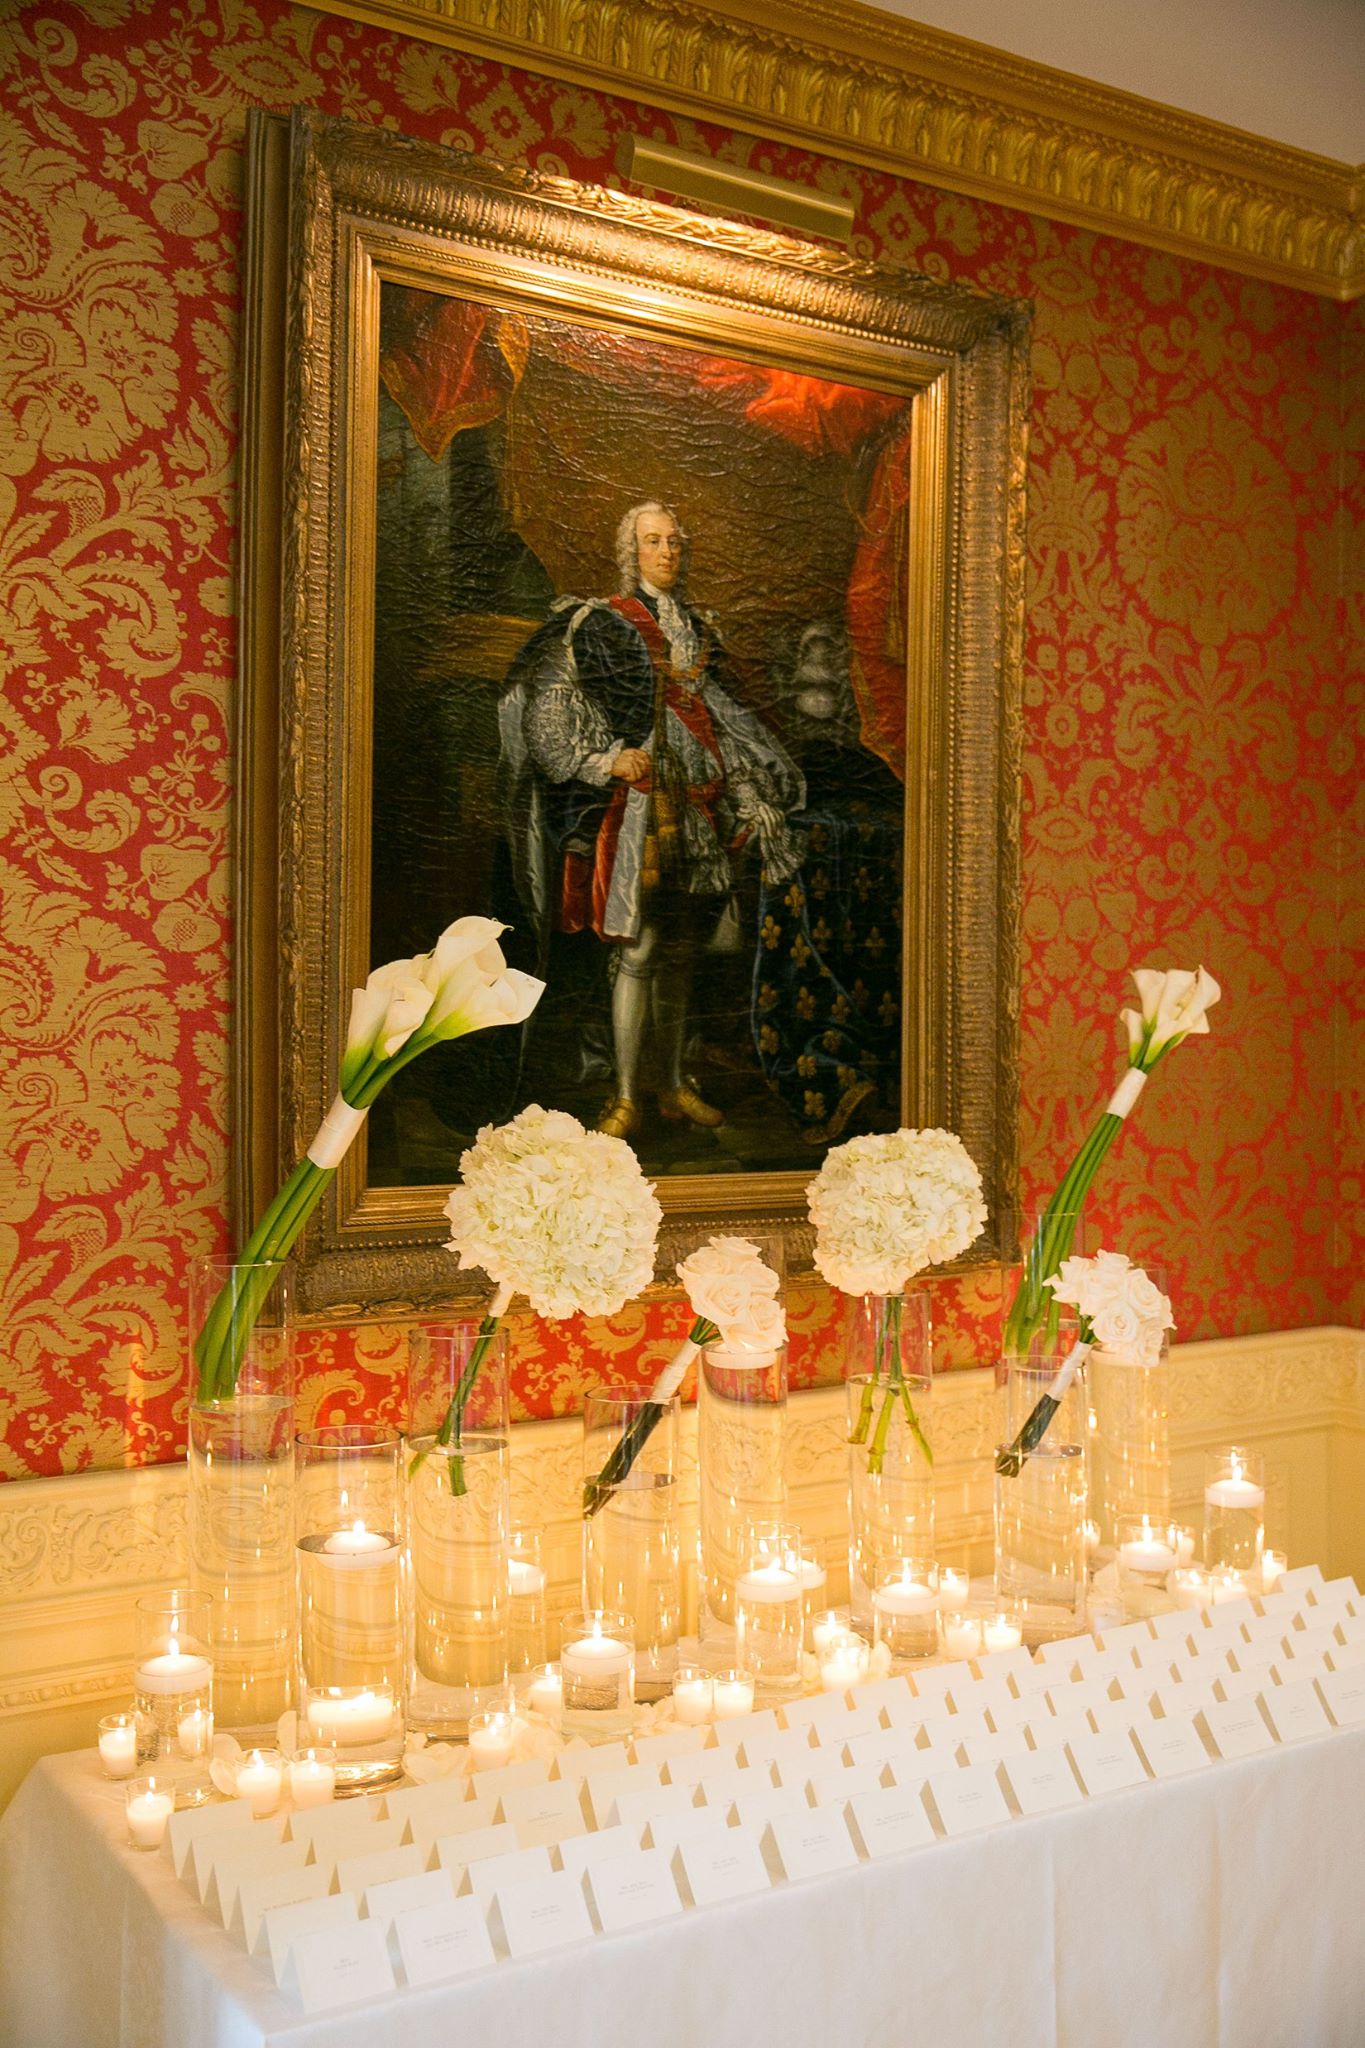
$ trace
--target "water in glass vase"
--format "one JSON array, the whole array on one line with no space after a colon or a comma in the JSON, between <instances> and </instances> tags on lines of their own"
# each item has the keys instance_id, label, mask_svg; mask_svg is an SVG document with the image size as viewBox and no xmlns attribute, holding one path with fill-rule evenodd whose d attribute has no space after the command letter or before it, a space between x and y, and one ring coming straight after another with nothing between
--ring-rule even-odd
<instances>
[{"instance_id":1,"label":"water in glass vase","mask_svg":"<svg viewBox=\"0 0 1365 2048\"><path fill-rule=\"evenodd\" d=\"M279 1717L290 1703L294 1615L294 1577L292 1555L294 1484L291 1397L241 1393L223 1403L191 1404L189 1417L190 1565L192 1584L210 1596L214 1620L215 1710L217 1726L246 1740L272 1735Z\"/></svg>"}]
</instances>

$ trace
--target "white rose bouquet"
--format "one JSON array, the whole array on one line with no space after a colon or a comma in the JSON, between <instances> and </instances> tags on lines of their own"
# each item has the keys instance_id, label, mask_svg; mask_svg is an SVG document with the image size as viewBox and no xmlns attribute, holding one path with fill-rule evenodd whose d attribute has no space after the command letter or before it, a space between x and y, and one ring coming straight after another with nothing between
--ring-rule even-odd
<instances>
[{"instance_id":1,"label":"white rose bouquet","mask_svg":"<svg viewBox=\"0 0 1365 2048\"><path fill-rule=\"evenodd\" d=\"M430 953L380 966L353 995L338 1093L306 1153L260 1219L212 1307L194 1346L201 1403L229 1398L235 1390L244 1349L275 1277L273 1270L287 1256L375 1100L392 1076L430 1047L491 1026L523 1023L538 1003L545 983L509 967L496 940L506 927L483 917L464 917L447 927Z\"/></svg>"},{"instance_id":2,"label":"white rose bouquet","mask_svg":"<svg viewBox=\"0 0 1365 2048\"><path fill-rule=\"evenodd\" d=\"M886 1298L880 1322L873 1380L868 1383L850 1441L867 1442L875 1403L874 1382L886 1379L886 1390L869 1449L869 1471L881 1472L891 1419L898 1400L926 1462L933 1457L901 1370L900 1333L903 1288L916 1273L957 1256L975 1240L987 1215L979 1171L959 1138L947 1130L901 1130L891 1134L857 1137L831 1150L806 1194L816 1237L814 1263L827 1282L849 1294L876 1294Z\"/></svg>"},{"instance_id":3,"label":"white rose bouquet","mask_svg":"<svg viewBox=\"0 0 1365 2048\"><path fill-rule=\"evenodd\" d=\"M1070 1257L1045 1281L1055 1302L1074 1305L1079 1313L1079 1337L1044 1395L1040 1397L1012 1445L997 1454L996 1469L1004 1476L1017 1477L1026 1459L1040 1444L1069 1386L1092 1349L1102 1349L1123 1365L1150 1367L1159 1362L1165 1332L1176 1328L1169 1300L1144 1271L1121 1253L1100 1251L1093 1257Z\"/></svg>"},{"instance_id":4,"label":"white rose bouquet","mask_svg":"<svg viewBox=\"0 0 1365 2048\"><path fill-rule=\"evenodd\" d=\"M773 1352L786 1341L785 1315L778 1298L781 1283L751 1240L718 1235L681 1262L676 1271L686 1290L694 1319L686 1340L656 1381L647 1400L595 1479L584 1484L584 1514L595 1516L628 1475L640 1451L702 1346L721 1338L730 1349Z\"/></svg>"},{"instance_id":5,"label":"white rose bouquet","mask_svg":"<svg viewBox=\"0 0 1365 2048\"><path fill-rule=\"evenodd\" d=\"M452 1492L465 1491L458 1447L464 1409L494 1333L514 1294L524 1294L533 1311L555 1321L576 1313L611 1315L652 1279L661 1209L631 1147L619 1138L587 1130L571 1115L531 1105L502 1127L486 1126L460 1160L462 1177L445 1204L452 1231L448 1244L462 1269L482 1268L496 1287L475 1346L437 1434L440 1445L457 1447L449 1459Z\"/></svg>"},{"instance_id":6,"label":"white rose bouquet","mask_svg":"<svg viewBox=\"0 0 1365 2048\"><path fill-rule=\"evenodd\" d=\"M1142 1008L1121 1011L1129 1042L1128 1068L1046 1208L1006 1323L1003 1348L1007 1354L1022 1355L1045 1321L1054 1337L1057 1323L1056 1299L1047 1276L1055 1273L1071 1252L1076 1220L1089 1188L1150 1075L1165 1055L1189 1036L1209 1033L1207 1011L1220 1000L1221 989L1200 965L1196 970L1132 970Z\"/></svg>"}]
</instances>

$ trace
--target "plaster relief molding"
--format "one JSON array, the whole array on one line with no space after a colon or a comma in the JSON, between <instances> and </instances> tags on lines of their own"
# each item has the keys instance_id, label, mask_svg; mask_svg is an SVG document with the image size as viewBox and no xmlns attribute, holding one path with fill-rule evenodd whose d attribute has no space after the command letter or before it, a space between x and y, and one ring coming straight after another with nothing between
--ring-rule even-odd
<instances>
[{"instance_id":1,"label":"plaster relief molding","mask_svg":"<svg viewBox=\"0 0 1365 2048\"><path fill-rule=\"evenodd\" d=\"M1361 167L1310 154L844 0L790 0L777 15L766 0L728 0L723 9L695 0L318 0L320 10L634 98L773 140L797 143L837 157L1340 300L1365 292Z\"/></svg>"}]
</instances>

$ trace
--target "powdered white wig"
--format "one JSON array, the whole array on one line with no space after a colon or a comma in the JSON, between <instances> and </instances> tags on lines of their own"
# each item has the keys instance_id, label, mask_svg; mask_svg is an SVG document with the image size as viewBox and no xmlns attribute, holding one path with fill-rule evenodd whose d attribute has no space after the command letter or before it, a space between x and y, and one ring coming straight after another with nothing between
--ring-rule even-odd
<instances>
[{"instance_id":1,"label":"powdered white wig","mask_svg":"<svg viewBox=\"0 0 1365 2048\"><path fill-rule=\"evenodd\" d=\"M639 586L640 578L637 526L639 521L645 514L665 514L677 524L683 544L683 559L677 587L680 591L685 583L691 541L673 508L659 500L646 500L633 506L620 518L615 537L615 556L620 594L628 596L633 595Z\"/></svg>"}]
</instances>

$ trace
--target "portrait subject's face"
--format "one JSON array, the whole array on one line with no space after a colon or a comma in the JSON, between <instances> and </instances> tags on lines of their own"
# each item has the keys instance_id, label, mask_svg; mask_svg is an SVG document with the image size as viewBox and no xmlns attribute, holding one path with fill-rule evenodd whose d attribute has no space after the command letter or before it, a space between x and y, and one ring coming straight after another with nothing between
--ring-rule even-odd
<instances>
[{"instance_id":1,"label":"portrait subject's face","mask_svg":"<svg viewBox=\"0 0 1365 2048\"><path fill-rule=\"evenodd\" d=\"M664 513L645 513L637 521L636 531L640 576L660 591L670 591L677 582L683 561L684 539L676 520Z\"/></svg>"}]
</instances>

